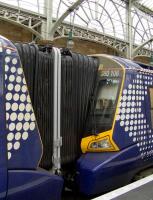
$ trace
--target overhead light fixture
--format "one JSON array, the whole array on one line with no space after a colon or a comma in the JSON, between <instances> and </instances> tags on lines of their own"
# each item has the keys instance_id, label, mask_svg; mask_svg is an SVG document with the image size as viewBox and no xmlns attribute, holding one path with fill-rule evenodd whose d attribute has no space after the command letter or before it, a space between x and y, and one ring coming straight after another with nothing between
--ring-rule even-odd
<instances>
[{"instance_id":1,"label":"overhead light fixture","mask_svg":"<svg viewBox=\"0 0 153 200\"><path fill-rule=\"evenodd\" d=\"M68 36L67 43L67 47L68 49L72 49L74 47L73 34L72 29L70 29Z\"/></svg>"}]
</instances>

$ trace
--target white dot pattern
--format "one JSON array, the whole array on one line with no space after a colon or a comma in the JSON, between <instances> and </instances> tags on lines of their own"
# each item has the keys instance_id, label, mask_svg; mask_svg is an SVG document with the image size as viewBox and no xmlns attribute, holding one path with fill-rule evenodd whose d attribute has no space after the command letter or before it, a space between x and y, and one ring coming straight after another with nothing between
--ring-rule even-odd
<instances>
[{"instance_id":1,"label":"white dot pattern","mask_svg":"<svg viewBox=\"0 0 153 200\"><path fill-rule=\"evenodd\" d=\"M149 159L153 154L153 136L150 124L147 123L146 114L143 107L145 106L145 99L148 95L148 87L153 86L153 82L152 71L148 70L142 70L139 74L135 75L135 78L132 83L128 84L127 88L122 90L124 91L123 92L119 103L116 117L116 121L118 121L120 125L129 136L132 140L137 146L139 150L142 159ZM149 142L148 139L148 135L149 137Z\"/></svg>"},{"instance_id":2,"label":"white dot pattern","mask_svg":"<svg viewBox=\"0 0 153 200\"><path fill-rule=\"evenodd\" d=\"M34 115L32 107L30 98L28 92L25 79L23 74L23 70L21 66L20 67L20 62L18 58L12 58L11 53L12 55L12 50L8 49L6 49L5 66L5 78L6 100L6 118L8 130L7 138L8 160L9 160L13 157L13 153L19 150L22 146L28 139L35 129L36 127L35 115Z\"/></svg>"}]
</instances>

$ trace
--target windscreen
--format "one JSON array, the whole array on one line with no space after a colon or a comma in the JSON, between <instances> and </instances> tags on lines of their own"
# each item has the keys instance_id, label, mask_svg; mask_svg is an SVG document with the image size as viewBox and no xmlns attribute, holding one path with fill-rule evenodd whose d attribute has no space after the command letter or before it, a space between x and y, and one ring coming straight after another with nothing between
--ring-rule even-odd
<instances>
[{"instance_id":1,"label":"windscreen","mask_svg":"<svg viewBox=\"0 0 153 200\"><path fill-rule=\"evenodd\" d=\"M96 134L106 131L110 130L112 127L118 100L120 88L121 87L122 75L122 68L120 67L103 67L103 68L99 70L98 76L98 80L96 88L95 93L92 99L91 104L89 117L87 121L86 128L87 132L93 133Z\"/></svg>"}]
</instances>

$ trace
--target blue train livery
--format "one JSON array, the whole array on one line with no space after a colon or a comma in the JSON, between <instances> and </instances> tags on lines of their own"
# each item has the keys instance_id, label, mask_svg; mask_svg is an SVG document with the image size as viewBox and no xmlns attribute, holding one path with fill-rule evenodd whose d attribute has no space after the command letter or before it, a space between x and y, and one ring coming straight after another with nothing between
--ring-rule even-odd
<instances>
[{"instance_id":1,"label":"blue train livery","mask_svg":"<svg viewBox=\"0 0 153 200\"><path fill-rule=\"evenodd\" d=\"M87 132L81 143L82 150L84 153L77 162L78 172L77 180L80 187L80 191L88 195L93 195L111 190L128 183L132 180L137 173L149 167L153 164L153 108L153 72L150 67L144 67L129 60L117 57L102 55L96 55L100 62L96 95L89 117L87 124Z\"/></svg>"},{"instance_id":2,"label":"blue train livery","mask_svg":"<svg viewBox=\"0 0 153 200\"><path fill-rule=\"evenodd\" d=\"M33 110L24 75L19 56L17 50L13 44L8 40L0 36L0 112L0 117L1 121L0 126L0 175L1 179L0 184L0 200L29 200L33 199L42 200L42 199L47 200L59 200L61 197L61 193L63 185L63 181L62 178L48 172L44 170L38 168L42 153L42 144L37 124Z\"/></svg>"}]
</instances>

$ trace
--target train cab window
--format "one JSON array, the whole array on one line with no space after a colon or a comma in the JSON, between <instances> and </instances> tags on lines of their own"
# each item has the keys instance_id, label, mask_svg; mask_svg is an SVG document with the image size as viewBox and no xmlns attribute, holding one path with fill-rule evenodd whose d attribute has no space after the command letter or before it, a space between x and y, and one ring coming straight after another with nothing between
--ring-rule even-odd
<instances>
[{"instance_id":1,"label":"train cab window","mask_svg":"<svg viewBox=\"0 0 153 200\"><path fill-rule=\"evenodd\" d=\"M98 76L98 82L96 90L94 97L94 105L94 109L92 109L88 120L87 121L87 129L86 131L91 133L91 131L97 134L106 131L110 130L112 127L118 100L119 96L119 93L121 86L123 72L122 74L122 69L119 65L118 67L105 67L101 70L99 71Z\"/></svg>"},{"instance_id":2,"label":"train cab window","mask_svg":"<svg viewBox=\"0 0 153 200\"><path fill-rule=\"evenodd\" d=\"M149 88L150 96L150 109L151 115L151 119L152 129L153 127L153 88Z\"/></svg>"},{"instance_id":3,"label":"train cab window","mask_svg":"<svg viewBox=\"0 0 153 200\"><path fill-rule=\"evenodd\" d=\"M96 126L97 132L100 132L105 131L111 129L115 112L116 110L116 103L117 103L119 87L121 82L120 71L121 70L111 69L107 69L107 71L102 71L99 75L99 82L97 90L97 96L96 105L94 113L95 114Z\"/></svg>"}]
</instances>

